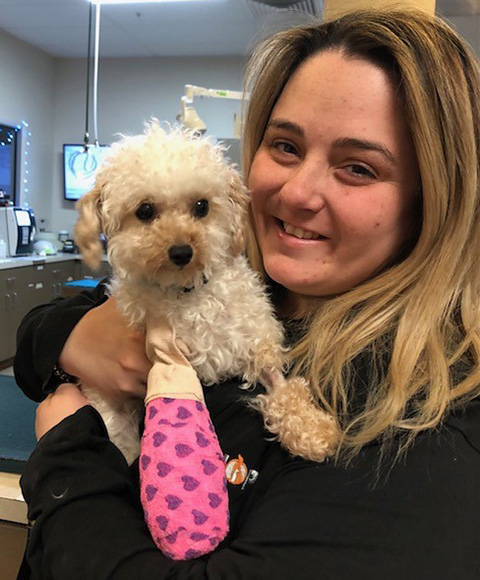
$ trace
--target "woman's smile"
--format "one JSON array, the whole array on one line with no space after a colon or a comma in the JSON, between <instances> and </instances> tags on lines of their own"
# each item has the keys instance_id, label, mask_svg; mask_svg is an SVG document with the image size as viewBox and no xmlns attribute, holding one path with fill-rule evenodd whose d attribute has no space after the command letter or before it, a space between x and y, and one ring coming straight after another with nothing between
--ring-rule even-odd
<instances>
[{"instance_id":1,"label":"woman's smile","mask_svg":"<svg viewBox=\"0 0 480 580\"><path fill-rule=\"evenodd\" d=\"M275 219L275 223L279 229L279 235L283 236L287 240L292 237L298 240L305 241L314 242L323 241L329 239L319 233L306 229L300 226L295 225L286 222L279 219Z\"/></svg>"}]
</instances>

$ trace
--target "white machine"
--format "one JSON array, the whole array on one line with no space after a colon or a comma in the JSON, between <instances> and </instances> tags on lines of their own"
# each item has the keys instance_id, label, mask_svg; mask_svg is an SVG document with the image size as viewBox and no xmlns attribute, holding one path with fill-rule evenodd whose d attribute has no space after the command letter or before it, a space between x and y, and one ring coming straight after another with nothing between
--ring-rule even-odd
<instances>
[{"instance_id":1,"label":"white machine","mask_svg":"<svg viewBox=\"0 0 480 580\"><path fill-rule=\"evenodd\" d=\"M0 240L4 240L6 243L7 256L13 257L31 254L33 250L33 243L36 229L34 215L32 210L14 206L8 206L4 207L0 207Z\"/></svg>"}]
</instances>

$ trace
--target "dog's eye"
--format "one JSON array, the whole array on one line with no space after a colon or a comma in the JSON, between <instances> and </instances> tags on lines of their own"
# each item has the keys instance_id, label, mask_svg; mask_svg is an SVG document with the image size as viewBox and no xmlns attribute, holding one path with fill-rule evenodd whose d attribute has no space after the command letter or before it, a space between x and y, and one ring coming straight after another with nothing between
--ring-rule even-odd
<instances>
[{"instance_id":1,"label":"dog's eye","mask_svg":"<svg viewBox=\"0 0 480 580\"><path fill-rule=\"evenodd\" d=\"M208 214L209 210L209 204L207 200L203 199L201 199L196 202L193 207L192 212L194 216L194 217L201 218L205 217Z\"/></svg>"},{"instance_id":2,"label":"dog's eye","mask_svg":"<svg viewBox=\"0 0 480 580\"><path fill-rule=\"evenodd\" d=\"M142 203L136 210L135 214L139 220L144 221L149 221L153 219L156 213L155 207L151 204L147 203Z\"/></svg>"}]
</instances>

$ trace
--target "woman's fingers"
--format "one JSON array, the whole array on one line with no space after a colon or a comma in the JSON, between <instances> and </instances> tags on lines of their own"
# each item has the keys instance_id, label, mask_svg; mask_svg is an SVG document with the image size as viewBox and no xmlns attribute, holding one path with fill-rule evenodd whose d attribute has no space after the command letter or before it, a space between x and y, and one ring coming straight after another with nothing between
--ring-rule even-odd
<instances>
[{"instance_id":1,"label":"woman's fingers","mask_svg":"<svg viewBox=\"0 0 480 580\"><path fill-rule=\"evenodd\" d=\"M59 363L65 371L79 378L81 382L110 397L144 397L148 372L152 366L145 353L145 335L134 328L118 309L114 298L109 298L106 302L88 312L78 323L71 333L62 351Z\"/></svg>"}]
</instances>

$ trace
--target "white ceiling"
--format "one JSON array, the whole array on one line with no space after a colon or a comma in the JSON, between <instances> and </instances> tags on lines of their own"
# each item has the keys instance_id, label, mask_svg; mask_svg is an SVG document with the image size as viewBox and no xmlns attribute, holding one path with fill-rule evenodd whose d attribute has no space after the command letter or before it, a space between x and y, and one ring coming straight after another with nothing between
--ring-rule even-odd
<instances>
[{"instance_id":1,"label":"white ceiling","mask_svg":"<svg viewBox=\"0 0 480 580\"><path fill-rule=\"evenodd\" d=\"M263 7L250 0L216 0L208 2L191 2L127 5L104 5L101 12L101 37L100 52L102 57L201 56L226 55L244 55L259 37L276 29L303 21L309 17L296 12ZM12 35L37 47L55 57L83 57L87 55L89 3L85 0L0 0L0 28ZM437 12L448 17L480 15L480 0L437 0ZM322 0L309 0L309 5L315 7L321 14Z\"/></svg>"}]
</instances>

